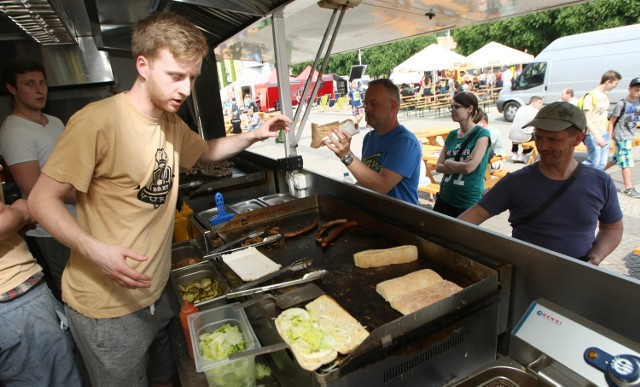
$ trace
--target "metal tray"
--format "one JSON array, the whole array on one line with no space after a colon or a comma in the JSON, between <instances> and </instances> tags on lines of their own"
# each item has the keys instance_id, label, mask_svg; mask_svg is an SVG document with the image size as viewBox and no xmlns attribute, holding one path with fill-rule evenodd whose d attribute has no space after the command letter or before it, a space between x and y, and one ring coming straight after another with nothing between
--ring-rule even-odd
<instances>
[{"instance_id":1,"label":"metal tray","mask_svg":"<svg viewBox=\"0 0 640 387\"><path fill-rule=\"evenodd\" d=\"M289 194L283 193L277 193L275 194L268 195L258 198L257 200L263 203L268 206L270 206L298 199L294 196Z\"/></svg>"},{"instance_id":2,"label":"metal tray","mask_svg":"<svg viewBox=\"0 0 640 387\"><path fill-rule=\"evenodd\" d=\"M177 269L171 271L170 278L170 282L181 307L184 303L181 292L179 290L178 285L185 287L190 285L203 279L208 278L217 283L218 295L223 295L229 291L229 287L225 278L215 266L210 261L207 261L197 264ZM207 303L207 306L215 306L224 304L227 302L223 299L215 303ZM208 301L206 301L194 304L197 306Z\"/></svg>"},{"instance_id":3,"label":"metal tray","mask_svg":"<svg viewBox=\"0 0 640 387\"><path fill-rule=\"evenodd\" d=\"M236 203L228 206L237 214L252 211L266 207L265 204L255 199L245 201Z\"/></svg>"},{"instance_id":4,"label":"metal tray","mask_svg":"<svg viewBox=\"0 0 640 387\"><path fill-rule=\"evenodd\" d=\"M171 255L171 260L172 264L191 258L197 259L201 261L204 255L202 251L193 240L189 240L172 244Z\"/></svg>"},{"instance_id":5,"label":"metal tray","mask_svg":"<svg viewBox=\"0 0 640 387\"><path fill-rule=\"evenodd\" d=\"M202 225L205 230L209 230L210 226L209 219L214 216L218 214L218 208L214 207L197 213L195 217L200 224ZM235 214L236 212L229 205L225 204L225 210L227 213L231 213Z\"/></svg>"}]
</instances>

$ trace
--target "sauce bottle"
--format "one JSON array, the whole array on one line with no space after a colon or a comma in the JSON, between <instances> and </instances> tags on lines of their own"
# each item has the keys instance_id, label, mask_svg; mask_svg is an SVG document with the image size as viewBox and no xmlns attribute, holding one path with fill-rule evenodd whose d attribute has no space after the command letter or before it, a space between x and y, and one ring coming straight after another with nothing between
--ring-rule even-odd
<instances>
[{"instance_id":1,"label":"sauce bottle","mask_svg":"<svg viewBox=\"0 0 640 387\"><path fill-rule=\"evenodd\" d=\"M180 211L182 215L185 219L187 223L187 230L189 238L189 239L193 239L194 232L193 231L192 218L193 212L192 208L188 205L186 201L183 201L183 203Z\"/></svg>"},{"instance_id":2,"label":"sauce bottle","mask_svg":"<svg viewBox=\"0 0 640 387\"><path fill-rule=\"evenodd\" d=\"M187 224L186 220L179 211L176 210L174 225L174 232L173 230L174 237L174 241L177 242L185 241L189 240L189 236L187 228Z\"/></svg>"},{"instance_id":3,"label":"sauce bottle","mask_svg":"<svg viewBox=\"0 0 640 387\"><path fill-rule=\"evenodd\" d=\"M191 343L191 337L187 317L189 315L195 313L199 311L195 305L191 303L185 302L183 305L179 314L184 335L185 336L186 344L189 356L193 359L194 358L193 345L198 343Z\"/></svg>"}]
</instances>

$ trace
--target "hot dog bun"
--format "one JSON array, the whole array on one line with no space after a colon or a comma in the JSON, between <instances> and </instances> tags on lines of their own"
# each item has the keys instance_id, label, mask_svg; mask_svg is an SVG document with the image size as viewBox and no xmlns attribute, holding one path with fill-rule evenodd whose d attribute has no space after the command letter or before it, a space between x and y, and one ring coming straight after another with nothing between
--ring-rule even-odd
<instances>
[{"instance_id":1,"label":"hot dog bun","mask_svg":"<svg viewBox=\"0 0 640 387\"><path fill-rule=\"evenodd\" d=\"M360 252L354 254L354 260L355 266L362 268L376 267L397 264L412 262L418 260L418 254L417 247L413 245L406 245L385 249L373 249Z\"/></svg>"}]
</instances>

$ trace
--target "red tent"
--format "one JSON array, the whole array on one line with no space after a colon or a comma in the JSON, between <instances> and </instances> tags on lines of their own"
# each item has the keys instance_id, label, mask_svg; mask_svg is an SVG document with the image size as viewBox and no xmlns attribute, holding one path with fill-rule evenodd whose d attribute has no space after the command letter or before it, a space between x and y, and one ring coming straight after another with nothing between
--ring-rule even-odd
<instances>
[{"instance_id":1,"label":"red tent","mask_svg":"<svg viewBox=\"0 0 640 387\"><path fill-rule=\"evenodd\" d=\"M332 99L335 97L334 92L334 83L333 85L334 76L331 74L322 74L322 81L319 89L318 90L317 97L320 97L329 94L329 98ZM305 83L312 73L312 69L310 65L309 65L296 77L300 82ZM313 88L318 77L318 71L313 69L313 76L311 86Z\"/></svg>"},{"instance_id":2,"label":"red tent","mask_svg":"<svg viewBox=\"0 0 640 387\"><path fill-rule=\"evenodd\" d=\"M260 99L260 107L262 111L266 112L272 109L275 110L280 110L279 105L279 90L277 80L277 71L274 69L266 80L254 86L257 95ZM290 88L292 103L293 105L297 105L296 94L302 83L296 77L289 76Z\"/></svg>"}]
</instances>

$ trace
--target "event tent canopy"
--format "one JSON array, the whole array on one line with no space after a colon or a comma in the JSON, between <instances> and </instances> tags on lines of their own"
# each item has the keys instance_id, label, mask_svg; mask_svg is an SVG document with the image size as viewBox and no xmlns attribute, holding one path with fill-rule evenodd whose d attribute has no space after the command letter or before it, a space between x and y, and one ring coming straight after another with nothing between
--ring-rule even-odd
<instances>
[{"instance_id":1,"label":"event tent canopy","mask_svg":"<svg viewBox=\"0 0 640 387\"><path fill-rule=\"evenodd\" d=\"M467 59L463 56L436 44L431 44L406 60L396 67L393 72L398 73L431 71L452 69L460 67L466 66Z\"/></svg>"},{"instance_id":2,"label":"event tent canopy","mask_svg":"<svg viewBox=\"0 0 640 387\"><path fill-rule=\"evenodd\" d=\"M493 41L467 56L470 67L476 68L502 66L509 65L527 63L531 62L533 58L533 55L526 53Z\"/></svg>"}]
</instances>

